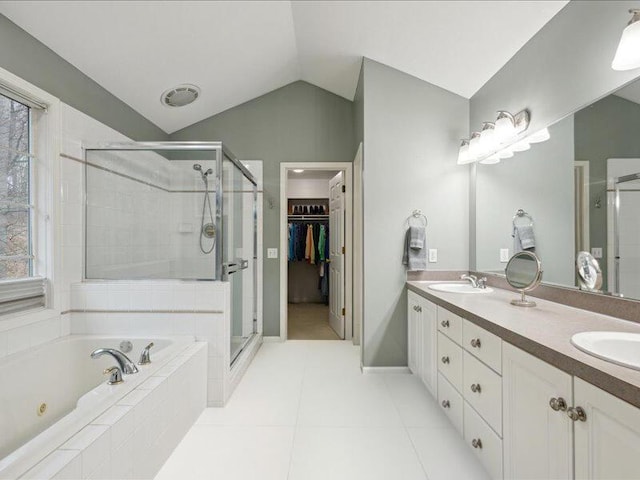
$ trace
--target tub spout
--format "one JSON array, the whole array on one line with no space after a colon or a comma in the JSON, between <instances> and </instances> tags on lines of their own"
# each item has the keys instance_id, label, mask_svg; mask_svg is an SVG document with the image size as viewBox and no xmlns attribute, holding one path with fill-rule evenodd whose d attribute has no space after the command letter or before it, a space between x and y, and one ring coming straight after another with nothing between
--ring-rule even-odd
<instances>
[{"instance_id":1,"label":"tub spout","mask_svg":"<svg viewBox=\"0 0 640 480\"><path fill-rule=\"evenodd\" d=\"M131 374L138 373L138 370L136 366L125 354L120 351L116 349L106 348L100 348L91 353L91 358L95 359L100 357L106 354L110 355L116 360L123 374Z\"/></svg>"}]
</instances>

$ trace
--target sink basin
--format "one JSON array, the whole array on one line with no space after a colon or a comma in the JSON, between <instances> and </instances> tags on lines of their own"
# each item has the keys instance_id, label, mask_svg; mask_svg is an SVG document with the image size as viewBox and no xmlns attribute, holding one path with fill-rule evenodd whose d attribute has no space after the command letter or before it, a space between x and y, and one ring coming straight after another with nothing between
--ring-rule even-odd
<instances>
[{"instance_id":1,"label":"sink basin","mask_svg":"<svg viewBox=\"0 0 640 480\"><path fill-rule=\"evenodd\" d=\"M578 333L572 336L571 343L577 348L591 355L616 364L640 370L640 333L594 331Z\"/></svg>"},{"instance_id":2,"label":"sink basin","mask_svg":"<svg viewBox=\"0 0 640 480\"><path fill-rule=\"evenodd\" d=\"M441 283L437 284L432 284L428 285L428 289L444 292L454 293L477 294L490 293L494 290L492 288L488 287L484 289L472 287L470 283Z\"/></svg>"}]
</instances>

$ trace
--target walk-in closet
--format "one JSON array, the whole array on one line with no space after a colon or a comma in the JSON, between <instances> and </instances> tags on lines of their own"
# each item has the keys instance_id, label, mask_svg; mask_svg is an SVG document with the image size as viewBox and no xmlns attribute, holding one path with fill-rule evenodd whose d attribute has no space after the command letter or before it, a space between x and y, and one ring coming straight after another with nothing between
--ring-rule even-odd
<instances>
[{"instance_id":1,"label":"walk-in closet","mask_svg":"<svg viewBox=\"0 0 640 480\"><path fill-rule=\"evenodd\" d=\"M288 275L287 295L288 321L288 339L334 340L344 337L344 333L331 317L342 317L342 301L335 298L343 292L339 284L343 283L336 260L336 245L343 245L341 238L344 234L341 224L344 217L341 204L342 194L343 173L337 171L299 170L288 171L287 187Z\"/></svg>"}]
</instances>

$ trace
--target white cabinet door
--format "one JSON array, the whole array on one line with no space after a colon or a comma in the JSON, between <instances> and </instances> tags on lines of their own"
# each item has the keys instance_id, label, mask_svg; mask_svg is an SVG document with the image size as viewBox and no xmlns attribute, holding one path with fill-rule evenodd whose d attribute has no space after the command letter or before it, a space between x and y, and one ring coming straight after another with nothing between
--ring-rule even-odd
<instances>
[{"instance_id":1,"label":"white cabinet door","mask_svg":"<svg viewBox=\"0 0 640 480\"><path fill-rule=\"evenodd\" d=\"M408 320L408 367L414 375L420 376L421 372L420 369L422 365L422 358L420 346L422 338L421 331L421 315L419 311L420 303L420 297L413 292L408 291L408 310L407 314Z\"/></svg>"},{"instance_id":2,"label":"white cabinet door","mask_svg":"<svg viewBox=\"0 0 640 480\"><path fill-rule=\"evenodd\" d=\"M563 398L569 408L572 404L572 377L556 368L503 341L503 436L504 458L504 478L517 480L534 479L572 479L572 422L563 410L553 410L549 403L552 398ZM637 444L640 449L640 438L636 438Z\"/></svg>"},{"instance_id":3,"label":"white cabinet door","mask_svg":"<svg viewBox=\"0 0 640 480\"><path fill-rule=\"evenodd\" d=\"M421 315L422 335L421 349L422 351L422 364L420 369L422 381L434 397L437 397L437 310L436 305L430 302L425 299L421 298L419 311Z\"/></svg>"},{"instance_id":4,"label":"white cabinet door","mask_svg":"<svg viewBox=\"0 0 640 480\"><path fill-rule=\"evenodd\" d=\"M578 420L574 423L575 445L575 479L611 480L636 480L640 478L640 409L629 404L578 378L574 378L574 402L576 407L581 407L586 415L585 421Z\"/></svg>"}]
</instances>

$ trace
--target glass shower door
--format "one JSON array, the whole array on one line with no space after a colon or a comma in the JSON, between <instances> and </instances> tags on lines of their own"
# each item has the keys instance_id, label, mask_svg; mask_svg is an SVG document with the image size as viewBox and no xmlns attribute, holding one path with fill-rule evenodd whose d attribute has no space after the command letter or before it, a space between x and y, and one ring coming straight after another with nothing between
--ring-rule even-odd
<instances>
[{"instance_id":1,"label":"glass shower door","mask_svg":"<svg viewBox=\"0 0 640 480\"><path fill-rule=\"evenodd\" d=\"M256 330L257 317L256 312L256 260L257 256L256 243L256 200L257 192L256 187L243 173L241 169L225 156L222 164L223 226L223 280L229 281L231 290L230 339L231 364L237 358Z\"/></svg>"},{"instance_id":2,"label":"glass shower door","mask_svg":"<svg viewBox=\"0 0 640 480\"><path fill-rule=\"evenodd\" d=\"M616 178L616 197L614 226L615 244L615 292L626 297L639 298L640 292L640 251L640 173L638 173Z\"/></svg>"}]
</instances>

